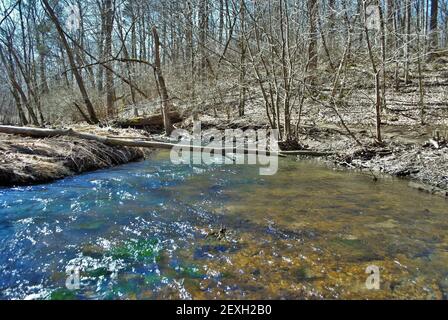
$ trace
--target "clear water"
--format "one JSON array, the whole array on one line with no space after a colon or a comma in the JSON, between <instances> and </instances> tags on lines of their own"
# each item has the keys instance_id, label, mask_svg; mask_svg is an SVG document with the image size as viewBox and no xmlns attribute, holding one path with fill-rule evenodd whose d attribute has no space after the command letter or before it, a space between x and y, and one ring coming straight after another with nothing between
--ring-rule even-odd
<instances>
[{"instance_id":1,"label":"clear water","mask_svg":"<svg viewBox=\"0 0 448 320\"><path fill-rule=\"evenodd\" d=\"M364 174L333 171L313 163L304 161L281 160L279 173L272 177L260 177L256 167L238 166L194 167L172 165L165 152L151 160L78 176L47 185L10 189L0 189L0 299L269 299L406 298L443 299L448 297L448 201L409 189L405 181L386 178L376 183ZM381 290L368 290L365 285L367 277L366 268L372 265L380 267ZM81 268L79 290L66 289L67 271L76 266ZM228 231L223 239L218 239L215 234L224 225Z\"/></svg>"}]
</instances>

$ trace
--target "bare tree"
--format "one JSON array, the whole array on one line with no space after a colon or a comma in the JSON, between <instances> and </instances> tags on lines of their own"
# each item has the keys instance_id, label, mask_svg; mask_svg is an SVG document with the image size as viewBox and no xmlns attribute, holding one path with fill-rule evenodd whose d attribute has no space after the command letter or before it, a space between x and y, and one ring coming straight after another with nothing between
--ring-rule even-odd
<instances>
[{"instance_id":1,"label":"bare tree","mask_svg":"<svg viewBox=\"0 0 448 320\"><path fill-rule=\"evenodd\" d=\"M161 64L160 53L160 42L158 33L155 25L152 29L153 32L155 57L154 70L159 91L160 91L161 108L163 119L166 135L170 135L174 129L171 122L169 114L170 108L170 101L168 93L166 86L165 79L163 75Z\"/></svg>"},{"instance_id":2,"label":"bare tree","mask_svg":"<svg viewBox=\"0 0 448 320\"><path fill-rule=\"evenodd\" d=\"M49 5L48 0L41 0L50 18L54 24L56 28L63 46L64 47L71 67L80 91L87 109L90 118L93 123L98 123L99 121L97 117L92 103L89 97L81 75L77 68L72 50L69 45L67 41L65 33L52 7Z\"/></svg>"},{"instance_id":3,"label":"bare tree","mask_svg":"<svg viewBox=\"0 0 448 320\"><path fill-rule=\"evenodd\" d=\"M431 0L431 7L430 28L430 49L433 50L437 50L438 48L439 38L438 25L439 5L439 0Z\"/></svg>"}]
</instances>

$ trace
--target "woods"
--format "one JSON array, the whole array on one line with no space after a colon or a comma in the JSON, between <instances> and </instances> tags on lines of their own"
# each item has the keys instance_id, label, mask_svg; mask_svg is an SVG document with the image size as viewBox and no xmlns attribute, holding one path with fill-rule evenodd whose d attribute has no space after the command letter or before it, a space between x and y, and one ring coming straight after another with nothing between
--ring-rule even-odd
<instances>
[{"instance_id":1,"label":"woods","mask_svg":"<svg viewBox=\"0 0 448 320\"><path fill-rule=\"evenodd\" d=\"M7 124L32 124L37 126L84 121L94 124L119 117L124 110L132 109L136 115L148 112L148 104L158 101L163 114L180 109L189 111L197 118L204 113L228 119L244 118L252 108L262 112L272 128L280 128L282 140L296 140L303 116L310 108L329 108L343 128L348 120L341 110L350 109L359 94L359 79L364 78L363 87L374 102L361 108L375 112L376 140L381 141L381 124L389 107L394 105L390 98L413 84L419 87L420 122L425 123L426 94L425 66L445 56L448 36L447 2L443 0L419 0L319 1L315 0L291 1L202 0L192 1L118 1L112 0L67 2L44 0L23 0L15 2L3 1L0 8L3 12L0 28L0 53L3 83L0 88L2 96L2 123ZM169 117L165 117L165 128L168 135L172 128ZM371 66L370 71L365 68L367 59Z\"/></svg>"}]
</instances>

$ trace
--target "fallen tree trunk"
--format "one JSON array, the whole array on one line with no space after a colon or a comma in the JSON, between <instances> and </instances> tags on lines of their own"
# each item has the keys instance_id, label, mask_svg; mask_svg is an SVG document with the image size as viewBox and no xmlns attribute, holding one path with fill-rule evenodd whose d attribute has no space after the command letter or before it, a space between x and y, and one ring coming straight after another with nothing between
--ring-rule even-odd
<instances>
[{"instance_id":1,"label":"fallen tree trunk","mask_svg":"<svg viewBox=\"0 0 448 320\"><path fill-rule=\"evenodd\" d=\"M330 153L311 151L306 150L298 151L276 151L252 149L231 147L229 148L216 148L205 146L199 146L178 144L156 141L148 141L136 139L134 140L95 135L93 134L77 132L71 129L48 129L24 127L4 126L0 126L0 133L19 135L41 138L64 136L69 136L87 140L91 140L103 143L112 146L121 146L143 148L163 149L168 150L175 148L185 150L189 150L193 152L217 152L223 155L230 154L257 154L276 155L280 156L291 155L324 156L330 155Z\"/></svg>"},{"instance_id":2,"label":"fallen tree trunk","mask_svg":"<svg viewBox=\"0 0 448 320\"><path fill-rule=\"evenodd\" d=\"M116 121L116 125L122 128L140 128L145 129L143 128L156 129L164 129L164 118L162 114L152 116L144 117L138 117L130 119L120 120ZM177 123L183 121L182 117L179 112L174 111L168 114L171 123Z\"/></svg>"},{"instance_id":3,"label":"fallen tree trunk","mask_svg":"<svg viewBox=\"0 0 448 320\"><path fill-rule=\"evenodd\" d=\"M150 141L122 139L77 132L71 129L45 129L24 127L0 126L0 133L30 136L43 138L47 137L70 136L82 139L96 141L113 146L121 146L145 148L149 148L170 150L175 147L180 149L187 150L194 152L211 152L215 150L223 154L232 153L239 153L252 154L265 153L272 155L279 154L279 152L263 151L252 149L221 148L213 148L205 146L200 146L176 144L156 141Z\"/></svg>"},{"instance_id":4,"label":"fallen tree trunk","mask_svg":"<svg viewBox=\"0 0 448 320\"><path fill-rule=\"evenodd\" d=\"M297 151L283 151L280 153L284 155L297 156L310 156L317 157L330 156L336 154L333 152L323 152L308 150L301 150Z\"/></svg>"}]
</instances>

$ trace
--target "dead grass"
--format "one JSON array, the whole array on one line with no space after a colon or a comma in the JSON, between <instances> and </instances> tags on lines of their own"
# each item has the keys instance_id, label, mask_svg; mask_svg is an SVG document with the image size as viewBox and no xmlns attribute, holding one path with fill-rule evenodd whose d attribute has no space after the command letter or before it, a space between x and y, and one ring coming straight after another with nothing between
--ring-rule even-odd
<instances>
[{"instance_id":1,"label":"dead grass","mask_svg":"<svg viewBox=\"0 0 448 320\"><path fill-rule=\"evenodd\" d=\"M138 148L118 147L113 147L94 141L88 141L71 137L63 137L40 139L0 134L0 186L28 185L48 182L84 172L107 168L143 159L145 155L144 151ZM117 130L105 129L89 126L76 126L75 130L110 136L118 135L133 136L142 136L142 132L134 130Z\"/></svg>"}]
</instances>

